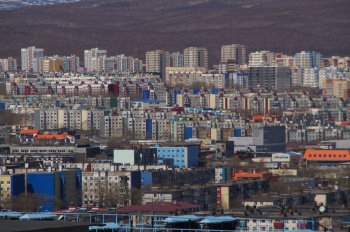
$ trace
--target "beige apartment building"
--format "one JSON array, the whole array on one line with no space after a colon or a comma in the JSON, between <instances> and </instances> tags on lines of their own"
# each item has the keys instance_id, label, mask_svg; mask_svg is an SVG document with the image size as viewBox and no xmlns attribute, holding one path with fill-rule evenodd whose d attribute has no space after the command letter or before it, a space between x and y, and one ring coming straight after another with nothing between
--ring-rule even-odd
<instances>
[{"instance_id":1,"label":"beige apartment building","mask_svg":"<svg viewBox=\"0 0 350 232\"><path fill-rule=\"evenodd\" d=\"M229 45L225 45L221 47L221 60L222 62L226 62L229 60L236 60L240 65L245 64L246 64L246 48L244 45L236 44L233 44Z\"/></svg>"},{"instance_id":2,"label":"beige apartment building","mask_svg":"<svg viewBox=\"0 0 350 232\"><path fill-rule=\"evenodd\" d=\"M341 98L349 98L350 96L350 81L346 79L329 79L323 81L323 95L326 96L333 96Z\"/></svg>"},{"instance_id":3,"label":"beige apartment building","mask_svg":"<svg viewBox=\"0 0 350 232\"><path fill-rule=\"evenodd\" d=\"M190 47L185 49L184 50L184 66L187 67L203 67L207 69L208 69L208 49L201 47Z\"/></svg>"},{"instance_id":4,"label":"beige apartment building","mask_svg":"<svg viewBox=\"0 0 350 232\"><path fill-rule=\"evenodd\" d=\"M165 70L167 66L170 66L170 53L166 51L162 50L154 50L156 51L152 51L146 52L146 71L149 72L153 72L160 73L163 80L165 79Z\"/></svg>"}]
</instances>

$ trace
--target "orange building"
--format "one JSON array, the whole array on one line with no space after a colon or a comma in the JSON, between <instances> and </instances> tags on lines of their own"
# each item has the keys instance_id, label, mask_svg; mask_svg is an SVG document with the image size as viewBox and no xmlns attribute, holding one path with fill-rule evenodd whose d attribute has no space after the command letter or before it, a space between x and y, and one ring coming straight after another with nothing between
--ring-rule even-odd
<instances>
[{"instance_id":1,"label":"orange building","mask_svg":"<svg viewBox=\"0 0 350 232\"><path fill-rule=\"evenodd\" d=\"M350 160L350 154L348 149L307 149L304 154L303 159L307 161L326 162L349 162Z\"/></svg>"}]
</instances>

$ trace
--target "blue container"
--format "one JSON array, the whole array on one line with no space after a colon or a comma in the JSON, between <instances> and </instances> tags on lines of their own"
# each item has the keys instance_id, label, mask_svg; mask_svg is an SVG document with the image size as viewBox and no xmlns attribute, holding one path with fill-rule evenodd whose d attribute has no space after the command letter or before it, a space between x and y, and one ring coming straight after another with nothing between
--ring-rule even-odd
<instances>
[{"instance_id":1,"label":"blue container","mask_svg":"<svg viewBox=\"0 0 350 232\"><path fill-rule=\"evenodd\" d=\"M150 99L150 90L143 90L143 95L142 93L143 99Z\"/></svg>"},{"instance_id":2,"label":"blue container","mask_svg":"<svg viewBox=\"0 0 350 232\"><path fill-rule=\"evenodd\" d=\"M185 139L188 139L193 138L193 131L192 127L186 127L185 130Z\"/></svg>"},{"instance_id":3,"label":"blue container","mask_svg":"<svg viewBox=\"0 0 350 232\"><path fill-rule=\"evenodd\" d=\"M241 129L239 128L235 129L234 130L234 137L241 137Z\"/></svg>"}]
</instances>

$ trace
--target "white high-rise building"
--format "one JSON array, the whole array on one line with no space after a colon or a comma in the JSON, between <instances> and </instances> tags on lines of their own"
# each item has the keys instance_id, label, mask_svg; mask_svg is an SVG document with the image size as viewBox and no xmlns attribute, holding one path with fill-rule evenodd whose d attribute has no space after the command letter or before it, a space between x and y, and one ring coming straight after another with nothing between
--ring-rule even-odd
<instances>
[{"instance_id":1,"label":"white high-rise building","mask_svg":"<svg viewBox=\"0 0 350 232\"><path fill-rule=\"evenodd\" d=\"M305 87L309 87L318 88L319 86L319 69L317 68L305 68L303 71L303 86Z\"/></svg>"},{"instance_id":2,"label":"white high-rise building","mask_svg":"<svg viewBox=\"0 0 350 232\"><path fill-rule=\"evenodd\" d=\"M128 72L129 70L129 66L128 62L129 60L128 56L127 56L123 54L119 55L117 55L116 58L116 67L117 71L122 72Z\"/></svg>"},{"instance_id":3,"label":"white high-rise building","mask_svg":"<svg viewBox=\"0 0 350 232\"><path fill-rule=\"evenodd\" d=\"M267 56L266 54L270 51L255 51L257 52L250 53L249 56L249 65L252 66L259 66L263 65L263 66L267 65Z\"/></svg>"},{"instance_id":4,"label":"white high-rise building","mask_svg":"<svg viewBox=\"0 0 350 232\"><path fill-rule=\"evenodd\" d=\"M115 59L116 61L116 70L120 72L133 72L131 73L142 71L142 60L140 60L131 56L127 56L123 54L119 55L117 55Z\"/></svg>"},{"instance_id":5,"label":"white high-rise building","mask_svg":"<svg viewBox=\"0 0 350 232\"><path fill-rule=\"evenodd\" d=\"M99 60L97 59L93 59L96 58L102 57L107 55L107 50L99 50L98 48L94 48L90 50L85 50L84 53L84 66L87 70L88 72L95 71L99 71L95 69L92 69L99 65L97 64L92 64L92 62L96 62Z\"/></svg>"},{"instance_id":6,"label":"white high-rise building","mask_svg":"<svg viewBox=\"0 0 350 232\"><path fill-rule=\"evenodd\" d=\"M133 73L142 71L143 61L137 58L131 57L129 57L128 63L130 72L134 72Z\"/></svg>"},{"instance_id":7,"label":"white high-rise building","mask_svg":"<svg viewBox=\"0 0 350 232\"><path fill-rule=\"evenodd\" d=\"M43 58L44 54L44 49L40 48L37 48L33 46L34 47L22 48L21 51L21 61L22 69L23 71L32 70L35 72L39 72L40 70L41 59Z\"/></svg>"}]
</instances>

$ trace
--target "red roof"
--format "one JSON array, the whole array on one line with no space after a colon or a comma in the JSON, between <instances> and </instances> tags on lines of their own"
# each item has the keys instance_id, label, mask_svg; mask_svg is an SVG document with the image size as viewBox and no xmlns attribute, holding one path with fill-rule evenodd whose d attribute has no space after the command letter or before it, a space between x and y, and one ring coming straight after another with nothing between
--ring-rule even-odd
<instances>
[{"instance_id":1,"label":"red roof","mask_svg":"<svg viewBox=\"0 0 350 232\"><path fill-rule=\"evenodd\" d=\"M183 202L171 203L173 202L149 202L144 205L134 205L124 206L117 208L116 212L169 212L177 210L195 208L199 208L199 205Z\"/></svg>"},{"instance_id":2,"label":"red roof","mask_svg":"<svg viewBox=\"0 0 350 232\"><path fill-rule=\"evenodd\" d=\"M66 139L68 136L65 134L39 134L35 136L34 135L34 139Z\"/></svg>"},{"instance_id":3,"label":"red roof","mask_svg":"<svg viewBox=\"0 0 350 232\"><path fill-rule=\"evenodd\" d=\"M31 130L20 130L20 134L38 134L38 130L33 129Z\"/></svg>"}]
</instances>

